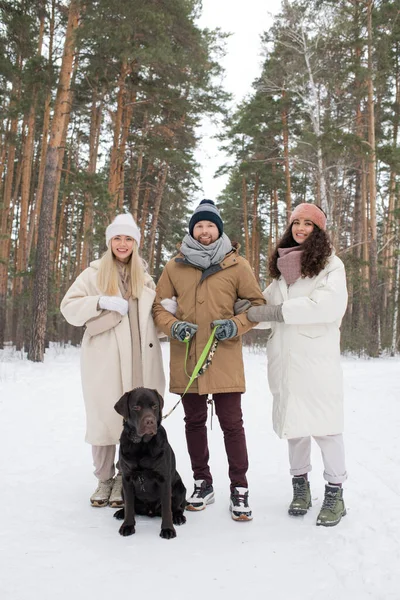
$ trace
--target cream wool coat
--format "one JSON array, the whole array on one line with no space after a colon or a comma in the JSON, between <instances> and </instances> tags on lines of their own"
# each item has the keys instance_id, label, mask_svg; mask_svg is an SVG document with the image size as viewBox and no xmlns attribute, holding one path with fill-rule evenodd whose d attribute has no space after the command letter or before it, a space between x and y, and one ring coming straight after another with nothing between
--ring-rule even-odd
<instances>
[{"instance_id":1,"label":"cream wool coat","mask_svg":"<svg viewBox=\"0 0 400 600\"><path fill-rule=\"evenodd\" d=\"M340 363L340 325L347 306L347 294L345 270L342 261L333 254L329 259L327 266L316 277L299 279L289 287L282 276L271 283L263 293L268 304L282 304L284 323L271 323L272 333L267 344L268 370L269 385L273 398L273 424L275 432L282 438L290 438L338 434L343 431L343 396L342 373Z\"/></svg>"},{"instance_id":2,"label":"cream wool coat","mask_svg":"<svg viewBox=\"0 0 400 600\"><path fill-rule=\"evenodd\" d=\"M92 337L86 329L83 337L81 351L81 366L82 386L87 418L86 441L93 445L113 445L118 443L122 429L122 418L114 409L114 405L123 394L133 388L133 374L131 336L129 320L127 314L115 327ZM138 302L138 309L144 386L155 389L163 396L165 389L165 381L161 350L157 331L152 318L152 307L155 296L155 286L150 276L146 276L145 286ZM88 268L79 275L66 294L61 303L61 311L66 320L74 326L83 326L88 320L103 313L97 309L98 301L101 294L96 282L100 259L92 262Z\"/></svg>"}]
</instances>

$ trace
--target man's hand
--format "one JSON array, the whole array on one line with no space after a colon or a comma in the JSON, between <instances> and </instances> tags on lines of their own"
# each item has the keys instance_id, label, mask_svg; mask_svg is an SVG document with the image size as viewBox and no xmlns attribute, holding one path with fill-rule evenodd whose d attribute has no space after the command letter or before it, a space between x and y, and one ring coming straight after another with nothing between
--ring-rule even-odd
<instances>
[{"instance_id":1,"label":"man's hand","mask_svg":"<svg viewBox=\"0 0 400 600\"><path fill-rule=\"evenodd\" d=\"M216 327L215 337L220 341L226 340L235 337L237 333L238 329L236 323L231 319L224 319L222 320L216 320L211 323L212 327Z\"/></svg>"},{"instance_id":2,"label":"man's hand","mask_svg":"<svg viewBox=\"0 0 400 600\"><path fill-rule=\"evenodd\" d=\"M192 339L198 329L198 325L189 322L183 321L177 321L172 325L171 330L171 337L181 342L184 342Z\"/></svg>"}]
</instances>

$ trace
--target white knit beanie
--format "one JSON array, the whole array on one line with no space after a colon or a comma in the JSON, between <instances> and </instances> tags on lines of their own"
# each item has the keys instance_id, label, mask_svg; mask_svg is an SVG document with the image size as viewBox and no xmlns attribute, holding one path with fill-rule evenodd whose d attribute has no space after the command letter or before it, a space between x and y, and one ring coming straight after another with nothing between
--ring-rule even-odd
<instances>
[{"instance_id":1,"label":"white knit beanie","mask_svg":"<svg viewBox=\"0 0 400 600\"><path fill-rule=\"evenodd\" d=\"M140 243L140 232L138 227L131 214L129 213L125 213L116 216L114 220L106 229L106 243L107 247L112 238L118 235L122 235L129 236L136 240L139 247Z\"/></svg>"}]
</instances>

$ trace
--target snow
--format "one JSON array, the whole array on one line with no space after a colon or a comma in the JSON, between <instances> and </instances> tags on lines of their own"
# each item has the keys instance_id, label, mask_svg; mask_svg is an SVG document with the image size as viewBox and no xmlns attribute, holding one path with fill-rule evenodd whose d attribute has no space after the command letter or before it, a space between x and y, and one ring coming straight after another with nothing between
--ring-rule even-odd
<instances>
[{"instance_id":1,"label":"snow","mask_svg":"<svg viewBox=\"0 0 400 600\"><path fill-rule=\"evenodd\" d=\"M84 443L84 414L79 375L79 348L53 346L47 351L44 364L35 364L10 349L0 351L0 442L2 499L0 513L0 599L5 600L44 600L133 598L191 600L241 598L285 600L291 599L392 600L400 599L400 476L400 392L400 358L363 359L343 358L346 404L346 444L349 479L344 488L348 514L336 528L315 527L315 522L323 496L322 462L315 444L311 477L313 507L305 517L289 517L286 510L291 498L291 479L288 471L287 444L274 435L271 424L271 397L266 384L266 354L245 349L247 392L242 399L250 460L249 483L254 520L245 524L232 521L228 509L229 485L226 460L221 431L215 416L209 436L216 502L200 513L187 513L187 523L178 528L174 541L159 538L160 520L138 517L135 536L122 538L111 508L91 508L88 500L96 485L92 470L90 446ZM177 458L178 469L188 490L192 491L192 478L185 442L181 405L164 423ZM166 410L172 407L178 397L167 393ZM168 363L168 345L163 343L166 371Z\"/></svg>"}]
</instances>

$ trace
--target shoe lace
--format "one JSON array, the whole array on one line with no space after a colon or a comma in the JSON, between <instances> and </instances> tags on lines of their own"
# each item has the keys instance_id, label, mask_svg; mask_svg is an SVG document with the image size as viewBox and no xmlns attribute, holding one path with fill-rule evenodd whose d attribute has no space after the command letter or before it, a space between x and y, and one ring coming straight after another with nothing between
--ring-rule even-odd
<instances>
[{"instance_id":1,"label":"shoe lace","mask_svg":"<svg viewBox=\"0 0 400 600\"><path fill-rule=\"evenodd\" d=\"M335 508L337 497L337 493L338 492L334 491L326 490L324 500L322 506L322 510L325 509L333 510Z\"/></svg>"},{"instance_id":2,"label":"shoe lace","mask_svg":"<svg viewBox=\"0 0 400 600\"><path fill-rule=\"evenodd\" d=\"M297 499L306 500L308 491L306 482L294 482L293 485L294 495L294 499Z\"/></svg>"},{"instance_id":3,"label":"shoe lace","mask_svg":"<svg viewBox=\"0 0 400 600\"><path fill-rule=\"evenodd\" d=\"M122 477L118 476L114 479L114 481L112 490L112 494L115 495L117 494L120 495L122 490Z\"/></svg>"},{"instance_id":4,"label":"shoe lace","mask_svg":"<svg viewBox=\"0 0 400 600\"><path fill-rule=\"evenodd\" d=\"M243 494L241 494L237 492L236 492L231 495L233 505L237 507L239 507L242 505L247 508L248 506L248 491Z\"/></svg>"},{"instance_id":5,"label":"shoe lace","mask_svg":"<svg viewBox=\"0 0 400 600\"><path fill-rule=\"evenodd\" d=\"M105 481L100 481L97 488L95 492L96 494L101 493L101 494L106 493L110 490L111 482L111 480L107 480Z\"/></svg>"},{"instance_id":6,"label":"shoe lace","mask_svg":"<svg viewBox=\"0 0 400 600\"><path fill-rule=\"evenodd\" d=\"M200 498L202 497L202 493L205 488L203 485L197 486L195 483L194 490L191 497L194 498Z\"/></svg>"}]
</instances>

